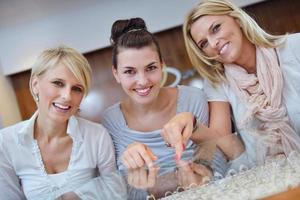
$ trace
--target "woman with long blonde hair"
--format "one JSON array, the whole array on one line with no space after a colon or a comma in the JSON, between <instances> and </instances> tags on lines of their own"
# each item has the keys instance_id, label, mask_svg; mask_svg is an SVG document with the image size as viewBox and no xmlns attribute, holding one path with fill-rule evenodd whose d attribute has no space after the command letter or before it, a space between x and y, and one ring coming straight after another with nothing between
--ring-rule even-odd
<instances>
[{"instance_id":1,"label":"woman with long blonde hair","mask_svg":"<svg viewBox=\"0 0 300 200\"><path fill-rule=\"evenodd\" d=\"M204 90L208 97L210 113L210 128L225 135L223 127L228 125L231 108L235 124L235 129L244 141L247 153L259 163L263 162L267 156L275 156L282 153L288 156L291 152L300 150L300 108L296 105L300 100L300 34L280 35L279 36L268 34L244 11L227 0L206 0L194 7L186 17L183 27L183 33L188 54L193 64L204 79ZM180 124L192 124L192 118L188 115L180 117Z\"/></svg>"}]
</instances>

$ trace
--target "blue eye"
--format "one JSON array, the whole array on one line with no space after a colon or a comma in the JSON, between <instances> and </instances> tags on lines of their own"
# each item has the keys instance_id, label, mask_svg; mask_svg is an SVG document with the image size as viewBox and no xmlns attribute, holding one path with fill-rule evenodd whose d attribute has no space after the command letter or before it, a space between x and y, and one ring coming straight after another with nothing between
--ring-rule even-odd
<instances>
[{"instance_id":1,"label":"blue eye","mask_svg":"<svg viewBox=\"0 0 300 200\"><path fill-rule=\"evenodd\" d=\"M81 93L83 92L83 89L79 87L75 86L71 88L73 89L72 90L76 92Z\"/></svg>"},{"instance_id":2,"label":"blue eye","mask_svg":"<svg viewBox=\"0 0 300 200\"><path fill-rule=\"evenodd\" d=\"M216 24L212 29L213 34L214 33L218 32L221 26L221 24Z\"/></svg>"},{"instance_id":3,"label":"blue eye","mask_svg":"<svg viewBox=\"0 0 300 200\"><path fill-rule=\"evenodd\" d=\"M146 71L153 71L157 69L157 66L152 65L148 67L147 67Z\"/></svg>"},{"instance_id":4,"label":"blue eye","mask_svg":"<svg viewBox=\"0 0 300 200\"><path fill-rule=\"evenodd\" d=\"M126 70L122 73L126 74L130 74L131 75L135 73L135 71L131 69L127 69L129 70Z\"/></svg>"},{"instance_id":5,"label":"blue eye","mask_svg":"<svg viewBox=\"0 0 300 200\"><path fill-rule=\"evenodd\" d=\"M54 81L52 82L55 86L59 87L63 87L64 85L64 83L60 81Z\"/></svg>"},{"instance_id":6,"label":"blue eye","mask_svg":"<svg viewBox=\"0 0 300 200\"><path fill-rule=\"evenodd\" d=\"M201 50L207 47L208 43L208 41L206 40L202 40L204 41L201 41L199 46Z\"/></svg>"}]
</instances>

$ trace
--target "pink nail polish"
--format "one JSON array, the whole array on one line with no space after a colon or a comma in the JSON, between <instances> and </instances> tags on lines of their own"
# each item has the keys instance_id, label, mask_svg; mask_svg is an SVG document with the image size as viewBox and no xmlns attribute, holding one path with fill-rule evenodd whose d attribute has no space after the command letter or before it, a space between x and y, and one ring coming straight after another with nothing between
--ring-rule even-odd
<instances>
[{"instance_id":1,"label":"pink nail polish","mask_svg":"<svg viewBox=\"0 0 300 200\"><path fill-rule=\"evenodd\" d=\"M182 144L183 151L184 150L185 150L186 147L185 144Z\"/></svg>"},{"instance_id":2,"label":"pink nail polish","mask_svg":"<svg viewBox=\"0 0 300 200\"><path fill-rule=\"evenodd\" d=\"M180 158L177 154L174 156L174 160L179 161L180 159Z\"/></svg>"}]
</instances>

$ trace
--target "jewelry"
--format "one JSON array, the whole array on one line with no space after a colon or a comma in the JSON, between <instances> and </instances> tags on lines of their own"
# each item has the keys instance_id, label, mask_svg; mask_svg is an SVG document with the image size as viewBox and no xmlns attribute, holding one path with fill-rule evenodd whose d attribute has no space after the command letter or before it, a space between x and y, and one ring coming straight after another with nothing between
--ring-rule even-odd
<instances>
[{"instance_id":1,"label":"jewelry","mask_svg":"<svg viewBox=\"0 0 300 200\"><path fill-rule=\"evenodd\" d=\"M171 144L167 142L165 142L165 144L167 147L171 147Z\"/></svg>"},{"instance_id":2,"label":"jewelry","mask_svg":"<svg viewBox=\"0 0 300 200\"><path fill-rule=\"evenodd\" d=\"M36 96L34 98L36 102L39 102L39 97L38 93L34 95Z\"/></svg>"},{"instance_id":3,"label":"jewelry","mask_svg":"<svg viewBox=\"0 0 300 200\"><path fill-rule=\"evenodd\" d=\"M212 172L213 172L213 170L211 166L211 163L209 161L202 159L197 159L193 161L193 163L200 164L204 166Z\"/></svg>"}]
</instances>

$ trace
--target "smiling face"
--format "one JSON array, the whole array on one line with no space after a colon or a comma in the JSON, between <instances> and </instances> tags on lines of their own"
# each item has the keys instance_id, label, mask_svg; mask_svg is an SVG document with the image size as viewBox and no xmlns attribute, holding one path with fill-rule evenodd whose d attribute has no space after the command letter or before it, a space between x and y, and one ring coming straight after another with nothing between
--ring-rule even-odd
<instances>
[{"instance_id":1,"label":"smiling face","mask_svg":"<svg viewBox=\"0 0 300 200\"><path fill-rule=\"evenodd\" d=\"M45 120L50 120L55 122L62 123L66 122L70 117L76 113L78 109L82 99L84 95L84 89L83 85L79 82L71 71L62 63L58 63L57 65L47 70L45 73L38 77L33 77L32 84L33 93L38 94L39 100L37 104L39 112L39 117L41 117Z\"/></svg>"},{"instance_id":2,"label":"smiling face","mask_svg":"<svg viewBox=\"0 0 300 200\"><path fill-rule=\"evenodd\" d=\"M117 69L113 68L113 73L118 83L120 83L123 89L133 102L140 104L147 104L153 102L157 97L160 89L160 85L162 78L162 64L160 60L159 56L154 46L147 46L139 49L133 48L121 49L117 57L118 61Z\"/></svg>"},{"instance_id":3,"label":"smiling face","mask_svg":"<svg viewBox=\"0 0 300 200\"><path fill-rule=\"evenodd\" d=\"M243 46L248 42L243 33L239 25L238 21L231 17L226 15L205 15L196 20L191 26L191 30L190 32L193 39L197 44L199 48L205 55L209 57L214 57L218 61L226 64L231 63L235 63L239 61L245 52L243 50Z\"/></svg>"}]
</instances>

